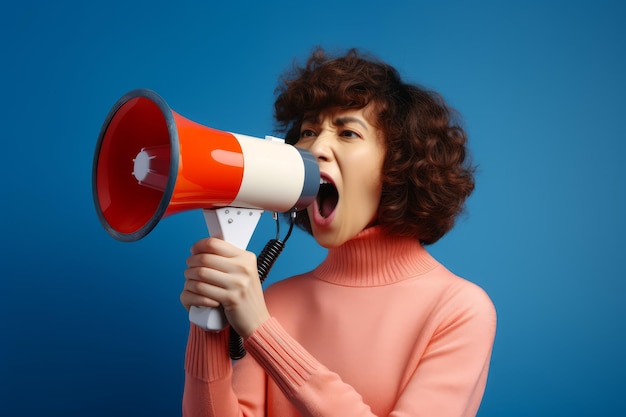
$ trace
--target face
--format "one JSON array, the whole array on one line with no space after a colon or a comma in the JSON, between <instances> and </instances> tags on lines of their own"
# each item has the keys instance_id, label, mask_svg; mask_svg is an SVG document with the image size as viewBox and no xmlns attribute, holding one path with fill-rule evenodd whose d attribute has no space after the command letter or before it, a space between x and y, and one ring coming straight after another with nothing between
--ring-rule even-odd
<instances>
[{"instance_id":1,"label":"face","mask_svg":"<svg viewBox=\"0 0 626 417\"><path fill-rule=\"evenodd\" d=\"M380 200L382 185L381 173L385 151L381 131L372 124L367 116L369 107L356 110L329 110L315 117L305 119L302 124L299 141L295 145L311 152L316 158L319 164L321 175L320 191L315 202L307 209L313 235L320 245L327 248L337 247L352 238L375 220Z\"/></svg>"}]
</instances>

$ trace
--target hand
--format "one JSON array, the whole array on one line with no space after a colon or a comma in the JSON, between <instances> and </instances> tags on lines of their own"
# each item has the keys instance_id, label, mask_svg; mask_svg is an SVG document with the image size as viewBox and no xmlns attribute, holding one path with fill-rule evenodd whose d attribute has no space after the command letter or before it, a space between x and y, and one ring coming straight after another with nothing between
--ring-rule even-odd
<instances>
[{"instance_id":1,"label":"hand","mask_svg":"<svg viewBox=\"0 0 626 417\"><path fill-rule=\"evenodd\" d=\"M256 256L252 253L241 249L223 240L216 238L205 238L194 244L191 249L191 255L187 260L187 268L184 273L186 280L180 299L182 304L188 309L192 306L218 307L221 305L230 324L239 335L245 338L252 334L257 327L270 317L264 300L262 287L257 270Z\"/></svg>"}]
</instances>

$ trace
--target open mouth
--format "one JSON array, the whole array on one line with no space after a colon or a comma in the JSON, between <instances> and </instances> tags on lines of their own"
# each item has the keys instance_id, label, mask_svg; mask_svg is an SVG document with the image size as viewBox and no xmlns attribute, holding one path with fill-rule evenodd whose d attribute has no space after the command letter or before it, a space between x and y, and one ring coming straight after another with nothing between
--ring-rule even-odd
<instances>
[{"instance_id":1,"label":"open mouth","mask_svg":"<svg viewBox=\"0 0 626 417\"><path fill-rule=\"evenodd\" d=\"M339 197L337 189L333 183L321 177L319 190L316 198L318 207L319 213L323 218L329 217L335 209L337 205Z\"/></svg>"}]
</instances>

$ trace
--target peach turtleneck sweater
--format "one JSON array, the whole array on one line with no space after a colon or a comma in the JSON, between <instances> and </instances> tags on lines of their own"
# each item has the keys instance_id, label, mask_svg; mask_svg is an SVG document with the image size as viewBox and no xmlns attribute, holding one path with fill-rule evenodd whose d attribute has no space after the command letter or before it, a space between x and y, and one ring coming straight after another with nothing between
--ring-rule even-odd
<instances>
[{"instance_id":1,"label":"peach turtleneck sweater","mask_svg":"<svg viewBox=\"0 0 626 417\"><path fill-rule=\"evenodd\" d=\"M327 258L313 271L275 283L266 290L265 298L272 317L244 341L248 355L232 365L227 350L228 332L210 333L191 325L186 356L186 378L182 413L187 416L258 416L277 417L310 416L322 417L419 416L448 417L475 416L484 393L496 326L495 308L486 293L476 285L453 274L440 264L414 239L385 236L380 228L373 226L340 247L329 250Z\"/></svg>"}]
</instances>

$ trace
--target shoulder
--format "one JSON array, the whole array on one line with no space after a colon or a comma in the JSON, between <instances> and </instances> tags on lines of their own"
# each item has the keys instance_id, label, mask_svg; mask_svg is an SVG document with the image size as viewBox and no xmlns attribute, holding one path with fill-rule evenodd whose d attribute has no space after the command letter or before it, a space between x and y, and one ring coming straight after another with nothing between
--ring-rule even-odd
<instances>
[{"instance_id":1,"label":"shoulder","mask_svg":"<svg viewBox=\"0 0 626 417\"><path fill-rule=\"evenodd\" d=\"M265 289L265 294L272 294L278 292L288 291L295 288L299 287L308 280L309 272L307 272L278 280L274 282Z\"/></svg>"},{"instance_id":2,"label":"shoulder","mask_svg":"<svg viewBox=\"0 0 626 417\"><path fill-rule=\"evenodd\" d=\"M308 272L277 281L268 286L264 291L264 296L268 305L271 304L287 300L293 300L292 297L296 297L308 290L312 283Z\"/></svg>"},{"instance_id":3,"label":"shoulder","mask_svg":"<svg viewBox=\"0 0 626 417\"><path fill-rule=\"evenodd\" d=\"M319 292L322 291L319 287L319 280L313 279L309 274L305 273L280 280L273 283L266 288L264 292L264 296L267 308L271 315L279 320L284 327L293 331L299 327L303 320L308 320L309 312L315 308L316 300L320 299Z\"/></svg>"},{"instance_id":4,"label":"shoulder","mask_svg":"<svg viewBox=\"0 0 626 417\"><path fill-rule=\"evenodd\" d=\"M470 280L454 274L441 265L440 277L443 287L439 295L437 310L441 312L447 319L446 321L461 322L471 321L479 323L487 328L495 330L497 315L495 306L491 298L483 288Z\"/></svg>"},{"instance_id":5,"label":"shoulder","mask_svg":"<svg viewBox=\"0 0 626 417\"><path fill-rule=\"evenodd\" d=\"M448 289L449 296L459 300L461 302L475 306L481 306L488 309L495 309L492 299L482 287L475 283L465 278L455 275L453 275L451 279L451 284Z\"/></svg>"}]
</instances>

